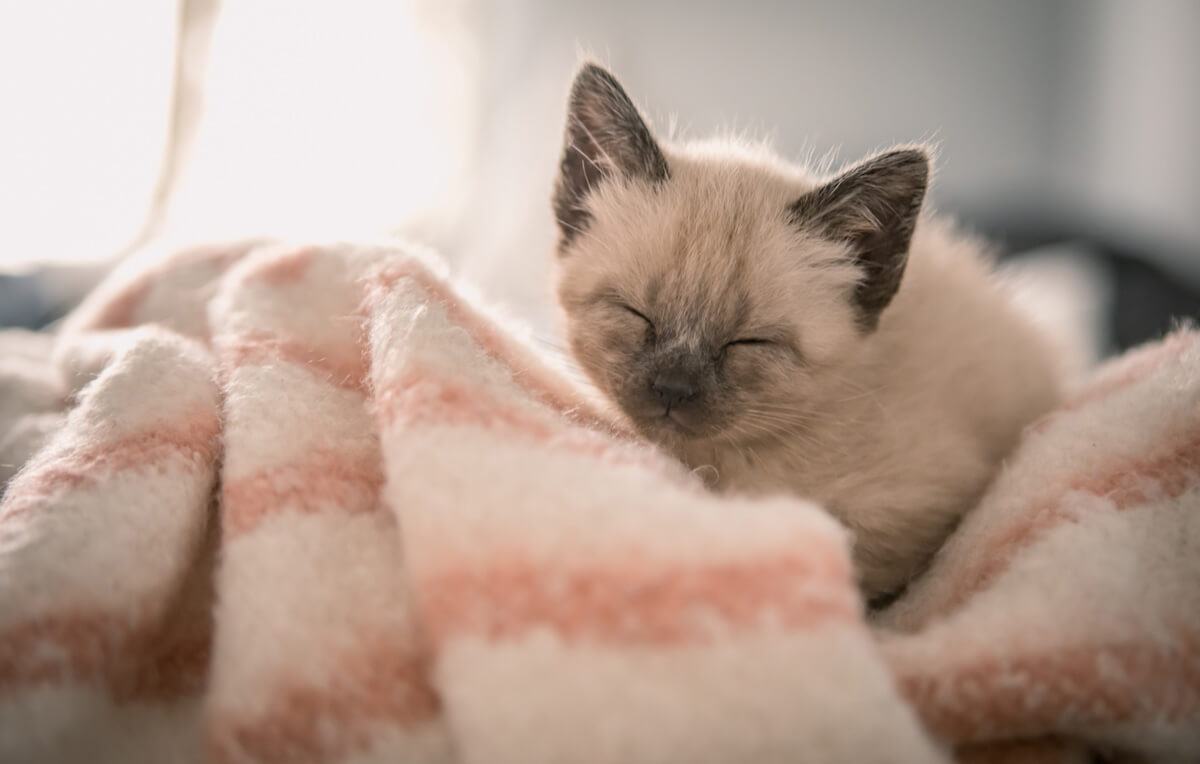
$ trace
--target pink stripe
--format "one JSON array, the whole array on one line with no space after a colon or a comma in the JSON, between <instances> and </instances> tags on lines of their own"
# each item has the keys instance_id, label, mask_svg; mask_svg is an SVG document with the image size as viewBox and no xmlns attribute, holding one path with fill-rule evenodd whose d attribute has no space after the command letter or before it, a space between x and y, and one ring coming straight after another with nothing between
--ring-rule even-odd
<instances>
[{"instance_id":1,"label":"pink stripe","mask_svg":"<svg viewBox=\"0 0 1200 764\"><path fill-rule=\"evenodd\" d=\"M359 346L338 351L320 347L298 340L280 338L261 332L240 337L220 349L227 374L230 368L248 365L267 365L271 362L282 362L304 368L340 388L365 393L368 389L367 363Z\"/></svg>"},{"instance_id":2,"label":"pink stripe","mask_svg":"<svg viewBox=\"0 0 1200 764\"><path fill-rule=\"evenodd\" d=\"M226 483L223 487L223 526L231 538L251 531L272 514L286 512L306 514L333 511L349 514L370 512L380 509L379 492L384 480L377 454L370 458L355 458L338 451L316 449L301 460L265 469L243 478Z\"/></svg>"},{"instance_id":3,"label":"pink stripe","mask_svg":"<svg viewBox=\"0 0 1200 764\"><path fill-rule=\"evenodd\" d=\"M142 603L128 602L118 611L99 611L78 607L28 619L0 631L0 695L46 684L102 684L114 702L168 702L202 693L206 680L212 636L212 575L215 534L208 533L184 579L148 596Z\"/></svg>"},{"instance_id":4,"label":"pink stripe","mask_svg":"<svg viewBox=\"0 0 1200 764\"><path fill-rule=\"evenodd\" d=\"M1052 494L1032 503L1018 523L988 541L975 551L956 578L957 586L941 612L954 609L985 588L1009 567L1019 552L1063 523L1078 521L1070 510L1076 504L1067 502L1068 494L1079 492L1104 497L1113 502L1118 511L1140 506L1152 500L1174 499L1197 485L1200 468L1200 432L1195 432L1185 439L1146 458L1125 459L1108 464L1091 474L1074 477Z\"/></svg>"},{"instance_id":5,"label":"pink stripe","mask_svg":"<svg viewBox=\"0 0 1200 764\"><path fill-rule=\"evenodd\" d=\"M391 737L397 729L410 730L436 722L441 712L441 701L430 684L428 657L405 646L408 641L403 634L355 634L354 652L337 658L338 672L327 685L295 685L263 689L263 697L252 714L213 713L209 734L209 757L216 762L326 762L343 760L368 749L381 737Z\"/></svg>"},{"instance_id":6,"label":"pink stripe","mask_svg":"<svg viewBox=\"0 0 1200 764\"><path fill-rule=\"evenodd\" d=\"M1200 634L1190 627L1169 625L1170 640L1052 646L1019 654L980 655L966 665L904 665L901 651L886 649L901 688L932 732L940 737L958 742L1042 735L1066 729L1097 728L1129 723L1165 724L1194 727L1200 723Z\"/></svg>"},{"instance_id":7,"label":"pink stripe","mask_svg":"<svg viewBox=\"0 0 1200 764\"><path fill-rule=\"evenodd\" d=\"M163 422L107 442L95 442L52 459L19 476L10 486L0 510L0 523L32 508L47 502L55 495L87 483L95 483L111 477L113 473L152 465L177 455L191 458L193 468L212 469L220 452L221 423L214 413L204 411L181 416L178 420Z\"/></svg>"},{"instance_id":8,"label":"pink stripe","mask_svg":"<svg viewBox=\"0 0 1200 764\"><path fill-rule=\"evenodd\" d=\"M128 613L76 613L30 620L0 634L0 696L28 687L95 682L103 684L115 702L169 701L196 694L203 688L210 652L210 634L202 629L172 638L165 629L153 627L131 627Z\"/></svg>"},{"instance_id":9,"label":"pink stripe","mask_svg":"<svg viewBox=\"0 0 1200 764\"><path fill-rule=\"evenodd\" d=\"M726 638L729 633L781 628L800 632L831 623L857 623L861 610L850 584L849 564L843 551L827 539L809 534L797 537L786 552L765 554L759 559L705 563L677 562L634 555L572 570L567 560L542 564L515 553L506 558L481 564L468 561L417 584L418 607L436 645L461 635L509 641L537 629L549 628L568 641L618 645L670 646L684 644L706 644Z\"/></svg>"}]
</instances>

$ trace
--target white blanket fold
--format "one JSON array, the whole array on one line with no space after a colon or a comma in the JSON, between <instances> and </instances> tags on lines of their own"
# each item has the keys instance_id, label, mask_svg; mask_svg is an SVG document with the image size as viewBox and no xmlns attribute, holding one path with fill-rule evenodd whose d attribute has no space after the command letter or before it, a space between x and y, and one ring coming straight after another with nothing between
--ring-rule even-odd
<instances>
[{"instance_id":1,"label":"white blanket fold","mask_svg":"<svg viewBox=\"0 0 1200 764\"><path fill-rule=\"evenodd\" d=\"M795 499L750 500L712 496L681 467L635 439L508 326L452 285L430 257L395 244L297 246L256 242L191 250L153 267L115 275L75 312L57 340L54 363L70 407L51 439L9 484L0 508L0 761L92 761L737 762L1075 761L1092 749L1174 760L1200 755L1200 339L1187 331L1112 363L1060 411L1038 424L925 577L871 627L851 581L847 534L816 505Z\"/></svg>"}]
</instances>

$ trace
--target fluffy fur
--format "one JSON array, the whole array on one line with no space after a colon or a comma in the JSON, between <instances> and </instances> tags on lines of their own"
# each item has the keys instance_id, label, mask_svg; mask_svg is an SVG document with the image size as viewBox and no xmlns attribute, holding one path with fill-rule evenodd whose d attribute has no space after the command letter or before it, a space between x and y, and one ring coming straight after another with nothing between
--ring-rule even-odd
<instances>
[{"instance_id":1,"label":"fluffy fur","mask_svg":"<svg viewBox=\"0 0 1200 764\"><path fill-rule=\"evenodd\" d=\"M792 492L821 502L855 533L855 561L865 591L872 596L895 592L921 570L1015 445L1023 427L1050 409L1059 397L1059 380L1048 348L994 279L980 245L921 212L929 169L928 155L921 147L900 148L869 159L831 178L821 178L766 153L723 142L678 145L658 143L616 80L601 68L587 64L577 76L570 99L564 155L553 205L561 227L558 290L571 351L591 380L626 414L638 431L705 475L719 489L753 493Z\"/></svg>"}]
</instances>

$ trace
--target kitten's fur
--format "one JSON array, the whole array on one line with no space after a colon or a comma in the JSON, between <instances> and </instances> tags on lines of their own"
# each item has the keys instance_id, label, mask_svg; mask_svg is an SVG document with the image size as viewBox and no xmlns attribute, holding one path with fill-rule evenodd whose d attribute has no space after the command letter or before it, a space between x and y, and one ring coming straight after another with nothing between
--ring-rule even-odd
<instances>
[{"instance_id":1,"label":"kitten's fur","mask_svg":"<svg viewBox=\"0 0 1200 764\"><path fill-rule=\"evenodd\" d=\"M640 432L710 478L715 487L755 493L786 491L818 500L854 532L856 568L868 596L894 592L920 571L1014 446L1023 427L1054 405L1060 384L1049 351L995 282L977 244L920 214L930 161L922 148L901 148L869 159L830 179L818 179L773 157L723 142L680 146L659 144L614 77L590 63L581 69L571 91L564 153L553 203L560 226L558 291L573 355L600 390L619 406Z\"/></svg>"}]
</instances>

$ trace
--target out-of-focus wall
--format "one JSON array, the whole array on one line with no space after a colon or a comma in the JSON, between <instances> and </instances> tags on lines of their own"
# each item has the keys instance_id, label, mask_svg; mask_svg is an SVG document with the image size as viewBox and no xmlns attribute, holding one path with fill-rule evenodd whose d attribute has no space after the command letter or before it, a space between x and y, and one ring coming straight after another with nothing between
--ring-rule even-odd
<instances>
[{"instance_id":1,"label":"out-of-focus wall","mask_svg":"<svg viewBox=\"0 0 1200 764\"><path fill-rule=\"evenodd\" d=\"M1175 255L1167 264L1200 285L1200 209L1200 4L1190 0L1075 0L1069 4L1071 24L1065 25L1058 95L1061 100L1055 113L1050 174L1057 197L1099 220L1114 221L1136 235L1166 245L1165 256Z\"/></svg>"},{"instance_id":2,"label":"out-of-focus wall","mask_svg":"<svg viewBox=\"0 0 1200 764\"><path fill-rule=\"evenodd\" d=\"M554 234L546 200L552 179L570 73L583 51L610 65L661 128L676 114L684 136L702 136L724 128L771 136L781 153L792 158L835 151L843 162L894 142L931 139L940 147L934 202L950 211L1013 204L1027 210L1053 210L1186 244L1176 251L1200 251L1200 130L1196 124L1200 113L1200 6L1187 0L1080 0L965 3L952 0L756 3L517 0L501 4L476 2L474 24L480 44L482 115L477 141L473 229L454 240L465 271L523 307L549 315L541 302ZM1200 280L1200 264L1185 257L1168 265Z\"/></svg>"}]
</instances>

